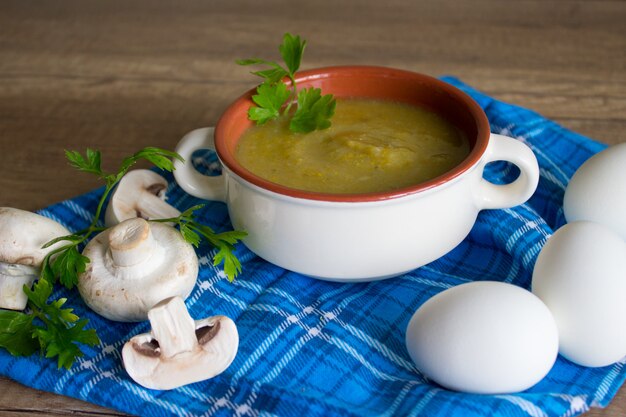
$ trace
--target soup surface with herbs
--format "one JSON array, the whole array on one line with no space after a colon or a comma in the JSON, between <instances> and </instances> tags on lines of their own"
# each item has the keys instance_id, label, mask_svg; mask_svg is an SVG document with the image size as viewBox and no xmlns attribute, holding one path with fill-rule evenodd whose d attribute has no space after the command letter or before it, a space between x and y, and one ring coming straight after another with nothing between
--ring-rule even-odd
<instances>
[{"instance_id":1,"label":"soup surface with herbs","mask_svg":"<svg viewBox=\"0 0 626 417\"><path fill-rule=\"evenodd\" d=\"M248 170L265 179L289 187L302 190L327 193L348 194L391 191L420 183L438 176L459 164L469 153L469 142L463 133L442 117L426 109L400 103L367 99L337 99L336 111L330 128L305 134L290 132L287 118L281 118L249 129L242 135L237 146L235 157Z\"/></svg>"}]
</instances>

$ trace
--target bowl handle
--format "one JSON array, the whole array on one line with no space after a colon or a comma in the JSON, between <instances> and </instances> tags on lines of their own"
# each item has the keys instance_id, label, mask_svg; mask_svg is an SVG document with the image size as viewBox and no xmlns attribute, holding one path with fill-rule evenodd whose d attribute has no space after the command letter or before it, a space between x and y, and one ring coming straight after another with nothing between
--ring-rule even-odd
<instances>
[{"instance_id":1,"label":"bowl handle","mask_svg":"<svg viewBox=\"0 0 626 417\"><path fill-rule=\"evenodd\" d=\"M518 140L505 136L492 133L490 139L489 144L478 168L481 175L475 194L477 206L481 209L495 209L512 207L523 203L528 200L537 188L539 177L539 169L537 160L531 149L526 145ZM494 184L486 180L482 176L485 165L495 161L504 161L514 163L520 170L520 176L512 182L504 185Z\"/></svg>"},{"instance_id":2,"label":"bowl handle","mask_svg":"<svg viewBox=\"0 0 626 417\"><path fill-rule=\"evenodd\" d=\"M226 194L224 176L209 176L200 174L194 167L191 159L193 152L197 150L206 149L215 151L214 138L214 127L195 129L188 133L181 139L176 148L176 152L184 158L185 162L174 160L174 176L179 186L188 193L199 198L224 202Z\"/></svg>"}]
</instances>

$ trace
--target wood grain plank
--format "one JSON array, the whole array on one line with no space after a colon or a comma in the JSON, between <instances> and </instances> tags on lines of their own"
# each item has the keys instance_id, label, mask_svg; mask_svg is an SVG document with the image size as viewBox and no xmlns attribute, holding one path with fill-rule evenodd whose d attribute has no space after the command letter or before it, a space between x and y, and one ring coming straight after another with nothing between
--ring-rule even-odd
<instances>
[{"instance_id":1,"label":"wood grain plank","mask_svg":"<svg viewBox=\"0 0 626 417\"><path fill-rule=\"evenodd\" d=\"M65 415L70 415L80 417L112 417L127 416L128 414L118 412L100 407L96 405L82 401L46 392L31 389L8 379L0 376L0 415L4 417L12 416L21 417L33 416L40 417L55 417Z\"/></svg>"}]
</instances>

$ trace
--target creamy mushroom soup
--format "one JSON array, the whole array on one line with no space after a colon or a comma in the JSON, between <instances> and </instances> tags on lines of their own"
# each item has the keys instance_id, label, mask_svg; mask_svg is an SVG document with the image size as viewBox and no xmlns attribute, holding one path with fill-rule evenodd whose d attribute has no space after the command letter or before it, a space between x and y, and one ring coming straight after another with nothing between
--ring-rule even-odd
<instances>
[{"instance_id":1,"label":"creamy mushroom soup","mask_svg":"<svg viewBox=\"0 0 626 417\"><path fill-rule=\"evenodd\" d=\"M437 114L426 109L405 104L386 101L362 99L337 100L336 112L330 128L305 134L291 132L288 127L288 119L282 118L248 129L239 140L236 151L236 158L244 167L260 177L285 186L306 191L345 194L391 191L420 183L438 176L459 164L469 153L469 143L465 135L452 124Z\"/></svg>"}]
</instances>

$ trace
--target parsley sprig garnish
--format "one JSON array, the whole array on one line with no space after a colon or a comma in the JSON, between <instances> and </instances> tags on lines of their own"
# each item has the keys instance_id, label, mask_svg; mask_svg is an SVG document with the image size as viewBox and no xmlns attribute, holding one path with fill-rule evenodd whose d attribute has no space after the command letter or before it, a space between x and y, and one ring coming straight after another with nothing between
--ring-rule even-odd
<instances>
[{"instance_id":1,"label":"parsley sprig garnish","mask_svg":"<svg viewBox=\"0 0 626 417\"><path fill-rule=\"evenodd\" d=\"M252 99L256 105L251 107L248 112L249 119L261 125L282 115L290 117L289 127L292 132L305 133L328 128L331 124L330 120L334 114L336 102L332 94L322 95L321 89L312 87L298 90L295 76L300 67L302 58L306 45L306 41L297 36L286 33L280 46L279 50L284 62L284 66L274 61L269 61L257 58L237 60L237 64L245 66L254 65L263 65L269 68L251 73L264 79L263 83L257 87L256 92ZM290 80L290 85L283 82L284 77ZM296 111L291 110L295 102Z\"/></svg>"},{"instance_id":2,"label":"parsley sprig garnish","mask_svg":"<svg viewBox=\"0 0 626 417\"><path fill-rule=\"evenodd\" d=\"M110 193L132 166L141 160L146 160L163 170L170 172L174 169L172 158L183 161L182 157L175 152L153 147L147 147L123 160L119 169L116 173L105 173L101 167L101 152L97 150L87 149L85 156L76 151L65 151L66 157L72 166L80 171L90 173L105 181L105 187L96 209L93 219L87 228L67 236L63 236L46 243L45 248L62 241L68 242L49 252L43 261L40 279L45 279L54 284L58 278L60 283L71 290L77 283L79 274L85 272L89 259L81 254L78 249L80 245L88 240L94 234L106 229L98 225L103 208Z\"/></svg>"},{"instance_id":3,"label":"parsley sprig garnish","mask_svg":"<svg viewBox=\"0 0 626 417\"><path fill-rule=\"evenodd\" d=\"M176 153L159 148L147 147L124 159L116 173L105 173L101 167L101 153L96 150L87 149L85 156L75 151L66 151L66 157L71 165L77 169L97 176L106 183L92 220L88 227L80 231L54 239L43 246L47 248L59 242L65 242L47 254L43 261L39 279L32 288L23 287L28 299L28 310L23 312L0 310L0 346L16 356L28 356L39 350L48 358L57 358L57 366L69 369L77 358L84 355L78 344L97 345L100 341L94 329L85 329L88 319L81 319L68 308L62 308L66 302L65 298L50 301L54 284L58 282L70 290L77 284L79 275L85 271L90 260L79 252L79 248L94 234L107 229L98 225L104 205L110 193L132 166L141 160L146 160L163 170L170 172L174 169L172 159L184 160ZM204 205L197 205L186 210L177 218L151 220L151 221L172 223L178 227L185 240L197 248L203 238L218 249L214 259L214 265L224 264L224 271L231 282L241 271L241 264L234 254L234 245L245 236L246 232L236 231L216 233L209 227L196 221L194 213Z\"/></svg>"},{"instance_id":4,"label":"parsley sprig garnish","mask_svg":"<svg viewBox=\"0 0 626 417\"><path fill-rule=\"evenodd\" d=\"M174 218L153 220L151 221L173 223L179 227L179 229L185 240L197 248L202 238L206 239L213 247L217 248L217 252L214 257L213 264L215 267L223 262L223 269L230 282L241 272L242 268L240 261L234 254L234 245L240 240L246 236L247 232L234 230L217 234L208 226L200 224L195 220L195 212L205 206L201 204L192 207L184 211L179 216Z\"/></svg>"}]
</instances>

